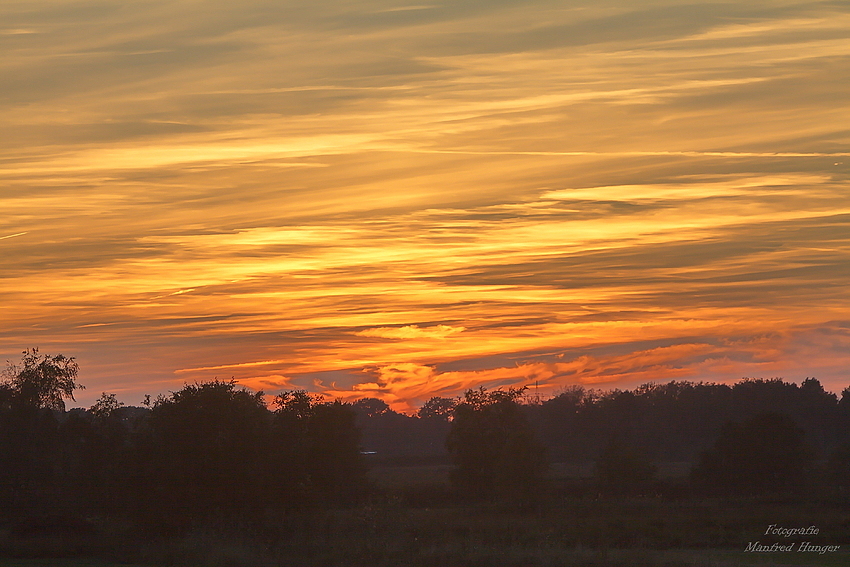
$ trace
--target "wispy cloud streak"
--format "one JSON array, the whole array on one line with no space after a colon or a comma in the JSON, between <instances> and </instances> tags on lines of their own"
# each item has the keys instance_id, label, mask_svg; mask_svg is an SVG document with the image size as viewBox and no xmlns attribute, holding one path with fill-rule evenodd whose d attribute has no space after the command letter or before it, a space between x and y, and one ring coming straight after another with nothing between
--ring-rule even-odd
<instances>
[{"instance_id":1,"label":"wispy cloud streak","mask_svg":"<svg viewBox=\"0 0 850 567\"><path fill-rule=\"evenodd\" d=\"M21 232L19 233L11 234L3 236L0 236L0 240L22 236L28 233L26 232Z\"/></svg>"}]
</instances>

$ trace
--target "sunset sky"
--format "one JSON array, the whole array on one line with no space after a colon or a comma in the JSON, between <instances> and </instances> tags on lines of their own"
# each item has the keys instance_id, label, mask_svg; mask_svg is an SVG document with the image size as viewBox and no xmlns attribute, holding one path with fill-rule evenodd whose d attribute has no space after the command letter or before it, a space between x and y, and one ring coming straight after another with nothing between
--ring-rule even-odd
<instances>
[{"instance_id":1,"label":"sunset sky","mask_svg":"<svg viewBox=\"0 0 850 567\"><path fill-rule=\"evenodd\" d=\"M595 388L630 388L648 381L818 377L833 392L850 385L850 8L847 2L628 0L468 0L420 5L388 0L302 0L2 0L0 9L0 361L16 362L26 347L76 357L81 367L79 405L89 406L104 390L127 404L215 376L270 393L303 388L333 397L379 397L408 412L433 395L456 396L468 388L538 384L542 395L576 383Z\"/></svg>"}]
</instances>

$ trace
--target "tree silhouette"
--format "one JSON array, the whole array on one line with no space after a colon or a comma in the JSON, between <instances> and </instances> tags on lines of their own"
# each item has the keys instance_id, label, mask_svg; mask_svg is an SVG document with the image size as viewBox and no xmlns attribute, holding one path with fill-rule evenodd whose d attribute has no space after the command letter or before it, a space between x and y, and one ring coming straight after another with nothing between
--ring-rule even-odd
<instances>
[{"instance_id":1,"label":"tree silhouette","mask_svg":"<svg viewBox=\"0 0 850 567\"><path fill-rule=\"evenodd\" d=\"M535 496L545 465L542 447L538 444L524 415L516 401L523 393L525 388L488 391L481 387L476 390L468 390L454 410L454 417L447 439L447 447L456 467L451 476L453 483L464 493L476 498L491 498L528 501Z\"/></svg>"},{"instance_id":2,"label":"tree silhouette","mask_svg":"<svg viewBox=\"0 0 850 567\"><path fill-rule=\"evenodd\" d=\"M37 348L24 350L20 366L9 363L5 372L6 379L0 388L0 401L6 404L37 409L65 410L64 398L74 400L74 390L85 388L76 381L79 368L73 357L68 358L61 354L54 356L40 355Z\"/></svg>"},{"instance_id":3,"label":"tree silhouette","mask_svg":"<svg viewBox=\"0 0 850 567\"><path fill-rule=\"evenodd\" d=\"M458 403L456 399L436 396L427 400L417 412L418 417L425 419L436 419L448 421L452 418L453 412Z\"/></svg>"},{"instance_id":4,"label":"tree silhouette","mask_svg":"<svg viewBox=\"0 0 850 567\"><path fill-rule=\"evenodd\" d=\"M264 403L262 392L252 393L243 388L237 388L234 381L216 381L187 385L182 389L156 401L148 419L147 426L141 433L137 450L139 499L147 504L146 511L152 520L167 518L179 524L198 517L250 515L261 508L267 425L270 415Z\"/></svg>"},{"instance_id":5,"label":"tree silhouette","mask_svg":"<svg viewBox=\"0 0 850 567\"><path fill-rule=\"evenodd\" d=\"M312 395L304 390L296 390L294 391L287 391L277 395L272 403L276 408L276 413L280 417L297 421L302 421L307 419L312 415L314 407L323 401L322 395Z\"/></svg>"},{"instance_id":6,"label":"tree silhouette","mask_svg":"<svg viewBox=\"0 0 850 567\"><path fill-rule=\"evenodd\" d=\"M307 433L307 445L308 467L311 483L315 491L324 498L333 501L346 500L358 487L365 471L361 461L359 444L360 440L359 430L355 427L355 415L350 405L337 400L331 403L317 404L308 422Z\"/></svg>"},{"instance_id":7,"label":"tree silhouette","mask_svg":"<svg viewBox=\"0 0 850 567\"><path fill-rule=\"evenodd\" d=\"M20 365L9 363L4 373L6 378L0 384L0 499L8 510L33 513L58 506L62 471L62 456L57 415L65 410L64 398L73 399L73 392L83 387L75 381L79 368L74 359L62 355L51 356L39 354L38 348L24 350Z\"/></svg>"},{"instance_id":8,"label":"tree silhouette","mask_svg":"<svg viewBox=\"0 0 850 567\"><path fill-rule=\"evenodd\" d=\"M380 399L371 397L358 399L352 405L352 409L357 413L369 418L379 416L391 411L389 405L384 401Z\"/></svg>"},{"instance_id":9,"label":"tree silhouette","mask_svg":"<svg viewBox=\"0 0 850 567\"><path fill-rule=\"evenodd\" d=\"M365 471L360 456L360 433L355 424L355 411L351 405L336 401L330 403L324 402L320 396L313 396L302 390L282 393L275 398L273 404L276 408L272 438L273 453L272 458L274 472L282 482L277 491L278 497L286 506L300 506L308 503L303 499L308 499L312 502L338 502L346 499L359 487Z\"/></svg>"},{"instance_id":10,"label":"tree silhouette","mask_svg":"<svg viewBox=\"0 0 850 567\"><path fill-rule=\"evenodd\" d=\"M118 401L116 394L108 394L104 392L94 405L89 408L89 413L95 418L101 420L107 419L125 404Z\"/></svg>"},{"instance_id":11,"label":"tree silhouette","mask_svg":"<svg viewBox=\"0 0 850 567\"><path fill-rule=\"evenodd\" d=\"M59 451L62 465L61 484L65 501L79 508L114 513L127 503L123 497L126 488L125 469L129 463L131 430L124 416L122 406L114 394L104 394L89 410L73 409L66 414L59 427L60 446Z\"/></svg>"}]
</instances>

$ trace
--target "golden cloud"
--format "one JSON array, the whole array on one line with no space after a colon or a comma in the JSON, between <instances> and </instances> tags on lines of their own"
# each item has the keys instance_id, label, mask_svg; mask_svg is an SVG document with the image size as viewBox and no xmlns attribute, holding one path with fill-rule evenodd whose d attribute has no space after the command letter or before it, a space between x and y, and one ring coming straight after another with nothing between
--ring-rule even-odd
<instances>
[{"instance_id":1,"label":"golden cloud","mask_svg":"<svg viewBox=\"0 0 850 567\"><path fill-rule=\"evenodd\" d=\"M450 336L464 331L465 327L454 327L446 325L437 325L429 327L421 327L414 325L409 325L401 327L383 327L364 330L354 333L359 336L396 339L444 339Z\"/></svg>"}]
</instances>

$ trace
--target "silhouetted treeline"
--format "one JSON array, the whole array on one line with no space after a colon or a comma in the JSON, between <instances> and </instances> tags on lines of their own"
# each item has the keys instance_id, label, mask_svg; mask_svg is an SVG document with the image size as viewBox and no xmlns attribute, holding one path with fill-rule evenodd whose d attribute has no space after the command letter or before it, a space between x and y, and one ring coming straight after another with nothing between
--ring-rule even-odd
<instances>
[{"instance_id":1,"label":"silhouetted treeline","mask_svg":"<svg viewBox=\"0 0 850 567\"><path fill-rule=\"evenodd\" d=\"M690 480L694 490L726 494L750 494L767 491L788 492L817 481L846 496L850 490L850 387L840 397L825 391L816 379L807 379L800 386L780 380L744 380L733 385L680 382L644 385L633 390L595 391L575 386L544 402L522 403L524 389L470 390L459 399L432 397L414 417L396 413L381 400L366 397L353 403L328 402L302 391L283 392L267 407L262 392L251 392L227 380L190 385L137 407L125 407L111 394L105 394L91 408L66 411L64 399L73 398L78 368L72 358L47 356L27 350L20 366L11 366L0 384L0 508L8 521L37 530L38 518L100 515L124 519L146 529L170 532L201 522L262 522L265 518L350 503L364 495L366 466L453 462L452 480L458 493L470 498L532 501L543 485L547 462L594 462L595 490L618 495L651 492L658 462L687 461L693 465Z\"/></svg>"},{"instance_id":2,"label":"silhouetted treeline","mask_svg":"<svg viewBox=\"0 0 850 567\"><path fill-rule=\"evenodd\" d=\"M339 402L325 402L304 392L289 392L277 396L269 410L261 393L238 388L234 382L215 381L187 386L142 407L123 407L113 395L104 394L92 408L66 411L61 397L73 398L77 371L72 358L42 356L35 350L26 352L22 368L10 367L8 379L0 385L0 507L11 520L35 530L47 518L90 517L104 514L128 519L141 527L170 533L199 521L261 521L268 513L282 514L292 510L345 503L361 488L364 472L353 407Z\"/></svg>"},{"instance_id":3,"label":"silhouetted treeline","mask_svg":"<svg viewBox=\"0 0 850 567\"><path fill-rule=\"evenodd\" d=\"M760 414L776 413L785 415L802 429L805 439L819 457L825 458L840 445L850 440L850 387L840 397L825 391L818 380L809 377L800 386L777 379L745 379L733 385L710 383L672 382L661 384L645 384L633 390L596 391L576 386L545 402L526 406L530 419L553 461L573 461L596 460L612 438L618 437L656 461L694 461L713 444L726 423L743 422Z\"/></svg>"}]
</instances>

